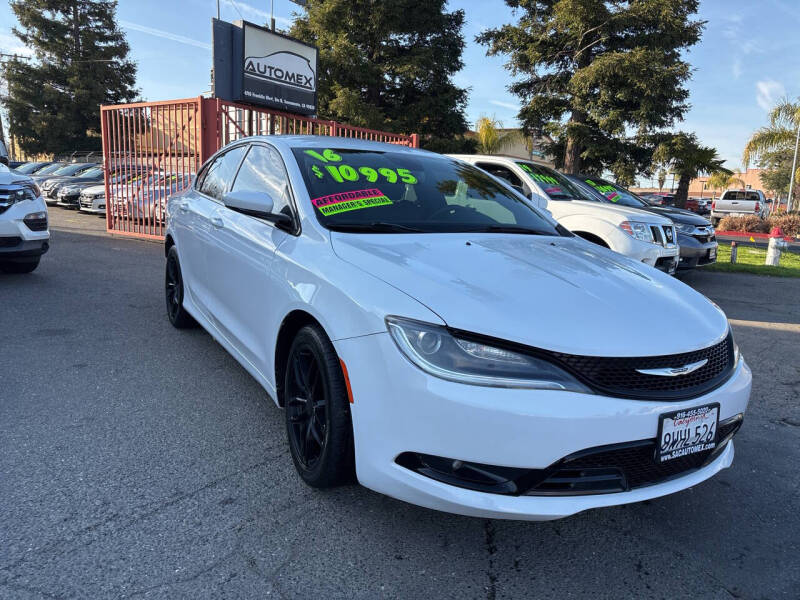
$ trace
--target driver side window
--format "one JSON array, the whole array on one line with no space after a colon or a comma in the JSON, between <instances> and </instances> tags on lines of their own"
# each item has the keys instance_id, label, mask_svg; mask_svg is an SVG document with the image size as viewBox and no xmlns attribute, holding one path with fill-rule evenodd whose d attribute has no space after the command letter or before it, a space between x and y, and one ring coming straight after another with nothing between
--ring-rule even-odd
<instances>
[{"instance_id":1,"label":"driver side window","mask_svg":"<svg viewBox=\"0 0 800 600\"><path fill-rule=\"evenodd\" d=\"M278 152L269 147L260 145L252 145L244 160L233 184L232 191L245 190L263 192L268 193L274 202L273 212L291 216L292 212L290 202L288 177L282 160Z\"/></svg>"}]
</instances>

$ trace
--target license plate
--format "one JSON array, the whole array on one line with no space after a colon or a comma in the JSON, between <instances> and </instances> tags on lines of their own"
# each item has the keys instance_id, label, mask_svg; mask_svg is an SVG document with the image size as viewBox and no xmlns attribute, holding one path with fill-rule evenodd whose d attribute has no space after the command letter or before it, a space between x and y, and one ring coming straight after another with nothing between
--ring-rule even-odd
<instances>
[{"instance_id":1,"label":"license plate","mask_svg":"<svg viewBox=\"0 0 800 600\"><path fill-rule=\"evenodd\" d=\"M700 452L712 450L716 445L719 405L715 403L699 407L661 414L659 418L658 448L656 454L657 461L661 463Z\"/></svg>"},{"instance_id":2,"label":"license plate","mask_svg":"<svg viewBox=\"0 0 800 600\"><path fill-rule=\"evenodd\" d=\"M710 248L708 252L708 256L709 260L714 260L716 259L717 249L715 248Z\"/></svg>"},{"instance_id":3,"label":"license plate","mask_svg":"<svg viewBox=\"0 0 800 600\"><path fill-rule=\"evenodd\" d=\"M670 264L668 270L668 274L672 275L676 274L678 261L677 260L673 260Z\"/></svg>"}]
</instances>

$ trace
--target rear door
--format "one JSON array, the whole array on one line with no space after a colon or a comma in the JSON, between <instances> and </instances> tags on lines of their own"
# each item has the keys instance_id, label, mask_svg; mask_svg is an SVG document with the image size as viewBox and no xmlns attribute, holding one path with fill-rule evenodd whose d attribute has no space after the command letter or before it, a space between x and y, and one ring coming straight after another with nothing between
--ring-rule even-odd
<instances>
[{"instance_id":1,"label":"rear door","mask_svg":"<svg viewBox=\"0 0 800 600\"><path fill-rule=\"evenodd\" d=\"M212 215L213 243L208 246L207 265L209 276L209 302L215 325L236 347L245 359L265 377L270 372L271 342L277 333L268 329L277 320L269 316L274 307L279 287L270 276L271 264L279 245L293 235L270 222L232 210L220 203ZM255 143L250 146L229 191L253 191L269 194L273 201L273 212L294 216L295 212L286 169L280 154L273 147L263 143Z\"/></svg>"}]
</instances>

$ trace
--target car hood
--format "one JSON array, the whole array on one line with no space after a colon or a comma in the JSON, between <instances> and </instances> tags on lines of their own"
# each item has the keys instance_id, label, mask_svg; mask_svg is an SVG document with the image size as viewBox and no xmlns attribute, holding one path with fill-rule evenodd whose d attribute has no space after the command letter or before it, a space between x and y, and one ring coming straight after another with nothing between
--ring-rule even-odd
<instances>
[{"instance_id":1,"label":"car hood","mask_svg":"<svg viewBox=\"0 0 800 600\"><path fill-rule=\"evenodd\" d=\"M695 225L701 227L710 225L710 221L690 211L674 207L660 207L653 206L640 209L642 210L663 216L670 219L675 223Z\"/></svg>"},{"instance_id":2,"label":"car hood","mask_svg":"<svg viewBox=\"0 0 800 600\"><path fill-rule=\"evenodd\" d=\"M615 204L582 200L562 201L550 200L547 207L555 217L563 211L558 209L568 210L571 213L581 212L581 208L587 209L587 214L607 219L614 222L621 222L627 220L640 221L645 219L650 223L658 225L669 225L673 223L667 217L657 218L653 218L648 210L634 208Z\"/></svg>"},{"instance_id":3,"label":"car hood","mask_svg":"<svg viewBox=\"0 0 800 600\"><path fill-rule=\"evenodd\" d=\"M90 184L82 190L85 192L95 194L93 193L105 192L105 186L103 182L98 184Z\"/></svg>"},{"instance_id":4,"label":"car hood","mask_svg":"<svg viewBox=\"0 0 800 600\"><path fill-rule=\"evenodd\" d=\"M333 251L343 260L375 276L423 303L451 327L554 351L597 356L642 356L681 353L707 347L721 340L729 330L725 315L705 297L664 273L577 238L494 234L359 234L331 232Z\"/></svg>"},{"instance_id":5,"label":"car hood","mask_svg":"<svg viewBox=\"0 0 800 600\"><path fill-rule=\"evenodd\" d=\"M31 177L29 176L17 173L12 170L8 169L0 169L0 185L8 185L14 183L31 183L32 181Z\"/></svg>"}]
</instances>

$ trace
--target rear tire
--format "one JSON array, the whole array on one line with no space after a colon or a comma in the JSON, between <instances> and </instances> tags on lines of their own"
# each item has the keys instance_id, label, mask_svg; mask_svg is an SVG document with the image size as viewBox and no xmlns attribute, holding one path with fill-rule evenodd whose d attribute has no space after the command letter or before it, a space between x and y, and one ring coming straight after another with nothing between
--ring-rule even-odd
<instances>
[{"instance_id":1,"label":"rear tire","mask_svg":"<svg viewBox=\"0 0 800 600\"><path fill-rule=\"evenodd\" d=\"M195 327L197 324L193 317L186 311L183 305L184 293L184 285L177 250L174 245L169 251L167 257L165 273L165 296L168 319L175 328L182 329Z\"/></svg>"},{"instance_id":2,"label":"rear tire","mask_svg":"<svg viewBox=\"0 0 800 600\"><path fill-rule=\"evenodd\" d=\"M6 273L13 274L24 274L32 272L38 267L40 260L38 257L32 260L21 262L0 262L0 270Z\"/></svg>"},{"instance_id":3,"label":"rear tire","mask_svg":"<svg viewBox=\"0 0 800 600\"><path fill-rule=\"evenodd\" d=\"M293 462L301 478L311 487L320 488L334 487L355 481L353 433L348 393L338 355L323 330L316 325L307 325L298 332L288 352L284 383L285 414L288 441Z\"/></svg>"}]
</instances>

